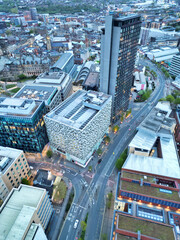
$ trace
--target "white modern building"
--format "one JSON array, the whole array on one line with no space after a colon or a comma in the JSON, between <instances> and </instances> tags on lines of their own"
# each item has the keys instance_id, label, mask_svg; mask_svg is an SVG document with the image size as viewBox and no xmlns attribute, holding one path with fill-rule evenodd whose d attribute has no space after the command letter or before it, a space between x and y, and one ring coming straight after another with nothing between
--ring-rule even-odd
<instances>
[{"instance_id":1,"label":"white modern building","mask_svg":"<svg viewBox=\"0 0 180 240\"><path fill-rule=\"evenodd\" d=\"M179 52L178 48L163 47L159 49L150 50L152 51L146 53L148 58L151 60L153 60L157 62L163 62L161 61L171 60L174 56L175 55Z\"/></svg>"},{"instance_id":2,"label":"white modern building","mask_svg":"<svg viewBox=\"0 0 180 240\"><path fill-rule=\"evenodd\" d=\"M53 150L65 155L67 159L83 167L87 165L90 159L92 154L99 146L102 141L105 134L108 130L110 123L111 113L112 97L106 94L99 92L79 90L72 95L57 107L49 113L44 117L50 144Z\"/></svg>"},{"instance_id":3,"label":"white modern building","mask_svg":"<svg viewBox=\"0 0 180 240\"><path fill-rule=\"evenodd\" d=\"M50 201L49 197L45 189L24 185L20 185L18 189L13 189L10 193L0 209L0 239L3 240L35 240L47 240L46 236L44 232L48 224L53 211L52 205Z\"/></svg>"}]
</instances>

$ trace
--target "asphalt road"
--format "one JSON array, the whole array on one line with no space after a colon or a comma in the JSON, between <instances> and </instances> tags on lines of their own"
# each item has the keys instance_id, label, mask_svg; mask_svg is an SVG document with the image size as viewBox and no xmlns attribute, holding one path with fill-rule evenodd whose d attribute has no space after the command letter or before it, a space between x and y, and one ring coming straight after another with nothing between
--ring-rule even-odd
<instances>
[{"instance_id":1,"label":"asphalt road","mask_svg":"<svg viewBox=\"0 0 180 240\"><path fill-rule=\"evenodd\" d=\"M102 223L103 215L105 204L105 192L107 181L113 170L115 165L115 161L128 145L131 140L136 132L136 128L139 124L157 103L159 99L163 97L164 95L165 80L164 79L161 72L157 70L156 66L149 62L143 59L143 64L150 66L150 68L157 72L159 80L159 85L157 85L154 91L148 101L133 117L129 123L129 124L120 129L119 133L109 145L109 147L106 153L102 158L102 162L97 166L96 173L90 184L84 189L78 187L83 180L78 179L79 173L72 181L74 188L75 186L76 195L67 217L65 221L61 232L58 239L63 240L72 240L80 238L80 223L85 217L87 212L89 212L88 223L86 231L86 240L95 240L100 238L101 227ZM77 218L79 221L77 228L74 228L74 223Z\"/></svg>"}]
</instances>

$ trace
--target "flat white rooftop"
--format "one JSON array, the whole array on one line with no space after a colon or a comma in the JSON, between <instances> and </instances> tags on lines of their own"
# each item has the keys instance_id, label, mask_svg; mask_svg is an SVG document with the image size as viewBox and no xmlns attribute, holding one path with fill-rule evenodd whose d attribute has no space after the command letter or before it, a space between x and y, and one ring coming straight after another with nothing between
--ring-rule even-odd
<instances>
[{"instance_id":1,"label":"flat white rooftop","mask_svg":"<svg viewBox=\"0 0 180 240\"><path fill-rule=\"evenodd\" d=\"M6 171L8 167L12 164L14 160L18 158L21 153L23 153L23 151L21 150L5 147L0 146L0 174L1 172L4 173Z\"/></svg>"},{"instance_id":2,"label":"flat white rooftop","mask_svg":"<svg viewBox=\"0 0 180 240\"><path fill-rule=\"evenodd\" d=\"M16 115L14 116L22 115L26 115L30 116L34 114L35 111L42 102L33 100L32 99L28 99L10 98L5 98L1 97L0 100L0 115Z\"/></svg>"},{"instance_id":3,"label":"flat white rooftop","mask_svg":"<svg viewBox=\"0 0 180 240\"><path fill-rule=\"evenodd\" d=\"M47 85L51 86L64 88L68 81L71 80L70 75L62 71L58 72L46 72L41 74L35 79L34 83L36 84L40 84L46 86L44 85L48 86Z\"/></svg>"},{"instance_id":4,"label":"flat white rooftop","mask_svg":"<svg viewBox=\"0 0 180 240\"><path fill-rule=\"evenodd\" d=\"M45 191L44 189L37 188L32 186L20 185L18 189L14 188L8 196L6 200L3 204L0 209L0 240L17 240L22 239L22 237L27 229L27 227Z\"/></svg>"},{"instance_id":5,"label":"flat white rooftop","mask_svg":"<svg viewBox=\"0 0 180 240\"><path fill-rule=\"evenodd\" d=\"M162 158L152 157L146 157L133 154L129 154L129 155L125 162L123 166L123 169L136 171L144 173L148 173L152 175L158 175L167 177L172 178L180 179L180 170L178 158L175 147L175 145L173 137L169 134L169 138L165 138L161 137L160 140L161 147L162 153Z\"/></svg>"},{"instance_id":6,"label":"flat white rooftop","mask_svg":"<svg viewBox=\"0 0 180 240\"><path fill-rule=\"evenodd\" d=\"M142 129L140 129L130 143L129 146L130 147L138 148L143 149L150 151L152 148L157 138L155 134L148 132Z\"/></svg>"},{"instance_id":7,"label":"flat white rooftop","mask_svg":"<svg viewBox=\"0 0 180 240\"><path fill-rule=\"evenodd\" d=\"M83 129L99 111L103 108L107 101L107 100L111 98L111 96L99 92L79 90L67 99L57 107L47 114L46 117L75 128L79 129Z\"/></svg>"}]
</instances>

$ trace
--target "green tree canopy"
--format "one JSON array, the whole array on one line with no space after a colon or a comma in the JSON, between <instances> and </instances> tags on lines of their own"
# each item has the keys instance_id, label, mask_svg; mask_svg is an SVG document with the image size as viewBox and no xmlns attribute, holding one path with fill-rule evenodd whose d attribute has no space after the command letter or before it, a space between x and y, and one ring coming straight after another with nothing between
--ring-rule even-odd
<instances>
[{"instance_id":1,"label":"green tree canopy","mask_svg":"<svg viewBox=\"0 0 180 240\"><path fill-rule=\"evenodd\" d=\"M86 229L87 225L85 221L81 221L81 225L82 231L86 231Z\"/></svg>"},{"instance_id":2,"label":"green tree canopy","mask_svg":"<svg viewBox=\"0 0 180 240\"><path fill-rule=\"evenodd\" d=\"M116 126L113 126L113 132L115 133L119 130L119 126L118 125L114 125Z\"/></svg>"},{"instance_id":3,"label":"green tree canopy","mask_svg":"<svg viewBox=\"0 0 180 240\"><path fill-rule=\"evenodd\" d=\"M21 74L17 76L19 77L18 78L21 80L28 78L25 76L27 75Z\"/></svg>"},{"instance_id":4,"label":"green tree canopy","mask_svg":"<svg viewBox=\"0 0 180 240\"><path fill-rule=\"evenodd\" d=\"M25 178L24 177L21 181L22 184L26 185L30 185L30 181Z\"/></svg>"},{"instance_id":5,"label":"green tree canopy","mask_svg":"<svg viewBox=\"0 0 180 240\"><path fill-rule=\"evenodd\" d=\"M170 103L174 102L175 99L174 98L172 95L168 95L167 97L166 95L166 100L170 102Z\"/></svg>"},{"instance_id":6,"label":"green tree canopy","mask_svg":"<svg viewBox=\"0 0 180 240\"><path fill-rule=\"evenodd\" d=\"M11 13L18 14L18 8L16 7L12 8L11 9Z\"/></svg>"},{"instance_id":7,"label":"green tree canopy","mask_svg":"<svg viewBox=\"0 0 180 240\"><path fill-rule=\"evenodd\" d=\"M47 157L50 158L53 156L53 152L50 150L49 149L46 153Z\"/></svg>"},{"instance_id":8,"label":"green tree canopy","mask_svg":"<svg viewBox=\"0 0 180 240\"><path fill-rule=\"evenodd\" d=\"M174 101L174 104L178 105L179 103L180 105L180 98L176 98Z\"/></svg>"},{"instance_id":9,"label":"green tree canopy","mask_svg":"<svg viewBox=\"0 0 180 240\"><path fill-rule=\"evenodd\" d=\"M117 160L115 164L115 165L118 170L122 170L121 169L127 157L127 148L120 156Z\"/></svg>"}]
</instances>

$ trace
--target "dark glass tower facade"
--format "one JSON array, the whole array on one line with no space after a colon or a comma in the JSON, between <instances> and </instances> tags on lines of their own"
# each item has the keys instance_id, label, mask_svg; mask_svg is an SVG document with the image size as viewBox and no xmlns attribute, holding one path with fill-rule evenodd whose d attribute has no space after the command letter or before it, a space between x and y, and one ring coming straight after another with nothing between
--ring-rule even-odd
<instances>
[{"instance_id":1,"label":"dark glass tower facade","mask_svg":"<svg viewBox=\"0 0 180 240\"><path fill-rule=\"evenodd\" d=\"M41 101L19 99L13 98L14 99L8 98L0 98L0 146L10 147L14 148L21 149L26 152L42 152L44 145L48 143L48 139L47 135L44 121L43 116L46 112L45 102Z\"/></svg>"},{"instance_id":2,"label":"dark glass tower facade","mask_svg":"<svg viewBox=\"0 0 180 240\"><path fill-rule=\"evenodd\" d=\"M141 26L141 19L139 15L135 15L123 17L116 18L111 15L106 17L105 29L102 30L101 41L101 62L100 85L100 91L112 95L113 99L112 116L112 121L114 122L119 119L121 111L126 111L128 107L129 103L130 93L132 85L133 79L133 73L137 50Z\"/></svg>"}]
</instances>

